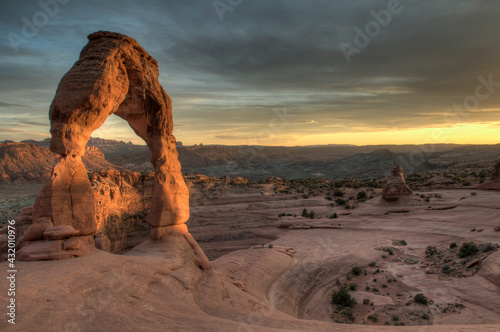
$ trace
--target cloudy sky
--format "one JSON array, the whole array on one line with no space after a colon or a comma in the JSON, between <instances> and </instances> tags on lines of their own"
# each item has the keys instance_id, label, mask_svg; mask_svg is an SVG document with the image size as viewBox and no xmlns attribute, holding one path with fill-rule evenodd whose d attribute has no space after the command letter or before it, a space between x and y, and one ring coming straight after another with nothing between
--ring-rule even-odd
<instances>
[{"instance_id":1,"label":"cloudy sky","mask_svg":"<svg viewBox=\"0 0 500 332\"><path fill-rule=\"evenodd\" d=\"M500 144L500 0L307 0L188 0L142 1L47 0L35 1L1 0L0 5L0 140L40 139L49 137L48 110L59 81L77 59L89 33L100 30L116 31L133 37L160 63L160 82L173 100L176 138L186 144L256 144L267 145L453 143ZM113 115L93 136L141 143L124 121Z\"/></svg>"}]
</instances>

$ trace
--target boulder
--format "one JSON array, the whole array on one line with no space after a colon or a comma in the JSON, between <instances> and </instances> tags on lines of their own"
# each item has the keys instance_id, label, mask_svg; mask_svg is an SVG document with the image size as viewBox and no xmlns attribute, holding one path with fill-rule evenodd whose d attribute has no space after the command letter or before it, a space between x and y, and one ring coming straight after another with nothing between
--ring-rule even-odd
<instances>
[{"instance_id":1,"label":"boulder","mask_svg":"<svg viewBox=\"0 0 500 332\"><path fill-rule=\"evenodd\" d=\"M43 217L38 219L30 226L28 228L24 234L24 240L29 241L42 240L44 236L44 233L46 229L53 226L53 225L52 221L50 217Z\"/></svg>"},{"instance_id":2,"label":"boulder","mask_svg":"<svg viewBox=\"0 0 500 332\"><path fill-rule=\"evenodd\" d=\"M70 238L79 234L80 232L71 226L67 225L60 225L56 226L50 227L45 230L43 234L45 240L59 240L66 239Z\"/></svg>"},{"instance_id":3,"label":"boulder","mask_svg":"<svg viewBox=\"0 0 500 332\"><path fill-rule=\"evenodd\" d=\"M411 196L413 193L411 189L407 186L405 180L402 167L396 166L393 170L390 176L382 193L382 198L389 202L393 202L397 201L402 197L407 196Z\"/></svg>"},{"instance_id":4,"label":"boulder","mask_svg":"<svg viewBox=\"0 0 500 332\"><path fill-rule=\"evenodd\" d=\"M479 189L486 190L500 190L500 160L498 160L495 165L493 173L489 179L483 183L478 186Z\"/></svg>"}]
</instances>

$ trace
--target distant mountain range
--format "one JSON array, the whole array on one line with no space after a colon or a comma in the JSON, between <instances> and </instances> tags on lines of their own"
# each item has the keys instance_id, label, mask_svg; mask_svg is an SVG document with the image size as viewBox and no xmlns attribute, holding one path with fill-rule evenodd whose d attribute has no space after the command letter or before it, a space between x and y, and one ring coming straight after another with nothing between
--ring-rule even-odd
<instances>
[{"instance_id":1,"label":"distant mountain range","mask_svg":"<svg viewBox=\"0 0 500 332\"><path fill-rule=\"evenodd\" d=\"M53 163L57 155L51 152L48 148L44 146L47 141L35 142L37 141L28 141L31 143L16 143L14 142L8 143L0 143L0 182L44 182L49 178ZM120 170L124 168L107 162L103 153L96 146L88 146L82 159L88 171L95 171L103 169L116 169Z\"/></svg>"},{"instance_id":2,"label":"distant mountain range","mask_svg":"<svg viewBox=\"0 0 500 332\"><path fill-rule=\"evenodd\" d=\"M197 172L212 176L242 176L253 180L264 179L271 176L286 178L326 177L333 179L353 178L366 179L387 176L395 165L401 165L407 174L452 168L488 168L493 166L496 160L500 158L500 145L466 145L442 144L421 146L411 145L374 145L370 146L336 145L292 147L201 145L188 147L178 143L179 158L183 172ZM42 141L27 140L20 143L0 142L0 171L4 182L13 181L17 179L31 181L42 181L50 171L54 156L48 149L50 138ZM153 170L150 160L151 155L147 146L92 137L89 142L89 152L84 159L89 170L104 168L126 169L138 171Z\"/></svg>"}]
</instances>

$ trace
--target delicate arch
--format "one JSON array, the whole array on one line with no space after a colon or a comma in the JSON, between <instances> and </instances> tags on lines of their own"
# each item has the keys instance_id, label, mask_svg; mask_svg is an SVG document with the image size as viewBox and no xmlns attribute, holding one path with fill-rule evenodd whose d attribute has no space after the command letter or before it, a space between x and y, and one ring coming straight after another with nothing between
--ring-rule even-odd
<instances>
[{"instance_id":1,"label":"delicate arch","mask_svg":"<svg viewBox=\"0 0 500 332\"><path fill-rule=\"evenodd\" d=\"M36 239L50 230L72 232L72 236L89 236L96 232L94 200L86 170L81 160L87 143L94 131L100 127L111 114L115 114L127 121L137 135L144 139L152 153L151 161L155 169L155 180L150 210L146 220L152 226L151 239L156 240L176 234L182 234L207 267L209 263L197 244L187 231L185 223L189 218L189 193L183 178L173 135L172 102L158 81L159 72L157 62L132 38L118 33L99 31L88 36L89 42L83 49L79 59L61 80L49 112L52 139L50 145L50 150L60 155L53 168L51 177L38 196L34 205L32 230L36 229L38 233L27 233ZM57 236L48 240L58 240ZM59 234L62 239L68 236Z\"/></svg>"}]
</instances>

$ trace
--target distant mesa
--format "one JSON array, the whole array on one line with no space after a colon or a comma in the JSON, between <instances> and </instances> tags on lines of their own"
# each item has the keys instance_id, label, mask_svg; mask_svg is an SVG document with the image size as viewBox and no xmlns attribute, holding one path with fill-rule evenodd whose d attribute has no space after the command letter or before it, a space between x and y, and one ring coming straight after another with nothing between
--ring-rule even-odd
<instances>
[{"instance_id":1,"label":"distant mesa","mask_svg":"<svg viewBox=\"0 0 500 332\"><path fill-rule=\"evenodd\" d=\"M21 143L0 143L0 183L30 183L34 182L43 183L49 179L53 162L57 155L53 153L46 148L41 146L41 142L31 143L24 141ZM100 149L94 146L87 146L82 160L85 166L88 171L96 171L102 169L114 169L123 170L123 168L112 164L105 160L104 155Z\"/></svg>"},{"instance_id":2,"label":"distant mesa","mask_svg":"<svg viewBox=\"0 0 500 332\"><path fill-rule=\"evenodd\" d=\"M490 178L490 179L481 184L478 188L484 190L500 190L500 158L496 163L493 173Z\"/></svg>"},{"instance_id":3,"label":"distant mesa","mask_svg":"<svg viewBox=\"0 0 500 332\"><path fill-rule=\"evenodd\" d=\"M18 254L20 260L62 259L86 255L95 250L94 239L97 229L95 199L85 165L82 160L92 133L102 125L110 115L115 114L127 121L137 135L146 142L152 155L151 162L155 170L150 211L145 221L152 227L149 238L153 241L174 241L185 250L178 249L183 258L194 257L199 268L210 269L210 263L189 232L185 224L189 217L189 193L183 178L176 148L176 140L173 134L172 101L160 85L158 63L134 39L118 33L99 31L88 36L89 42L83 49L79 59L61 80L50 108L49 116L51 127L50 150L58 155L49 178L44 187L37 197L32 211L33 233L43 235L43 240L28 241Z\"/></svg>"},{"instance_id":4,"label":"distant mesa","mask_svg":"<svg viewBox=\"0 0 500 332\"><path fill-rule=\"evenodd\" d=\"M385 201L390 202L397 202L400 198L405 197L411 196L413 193L411 189L407 185L403 173L403 168L400 166L396 166L393 170L390 176L382 193L382 197Z\"/></svg>"}]
</instances>

